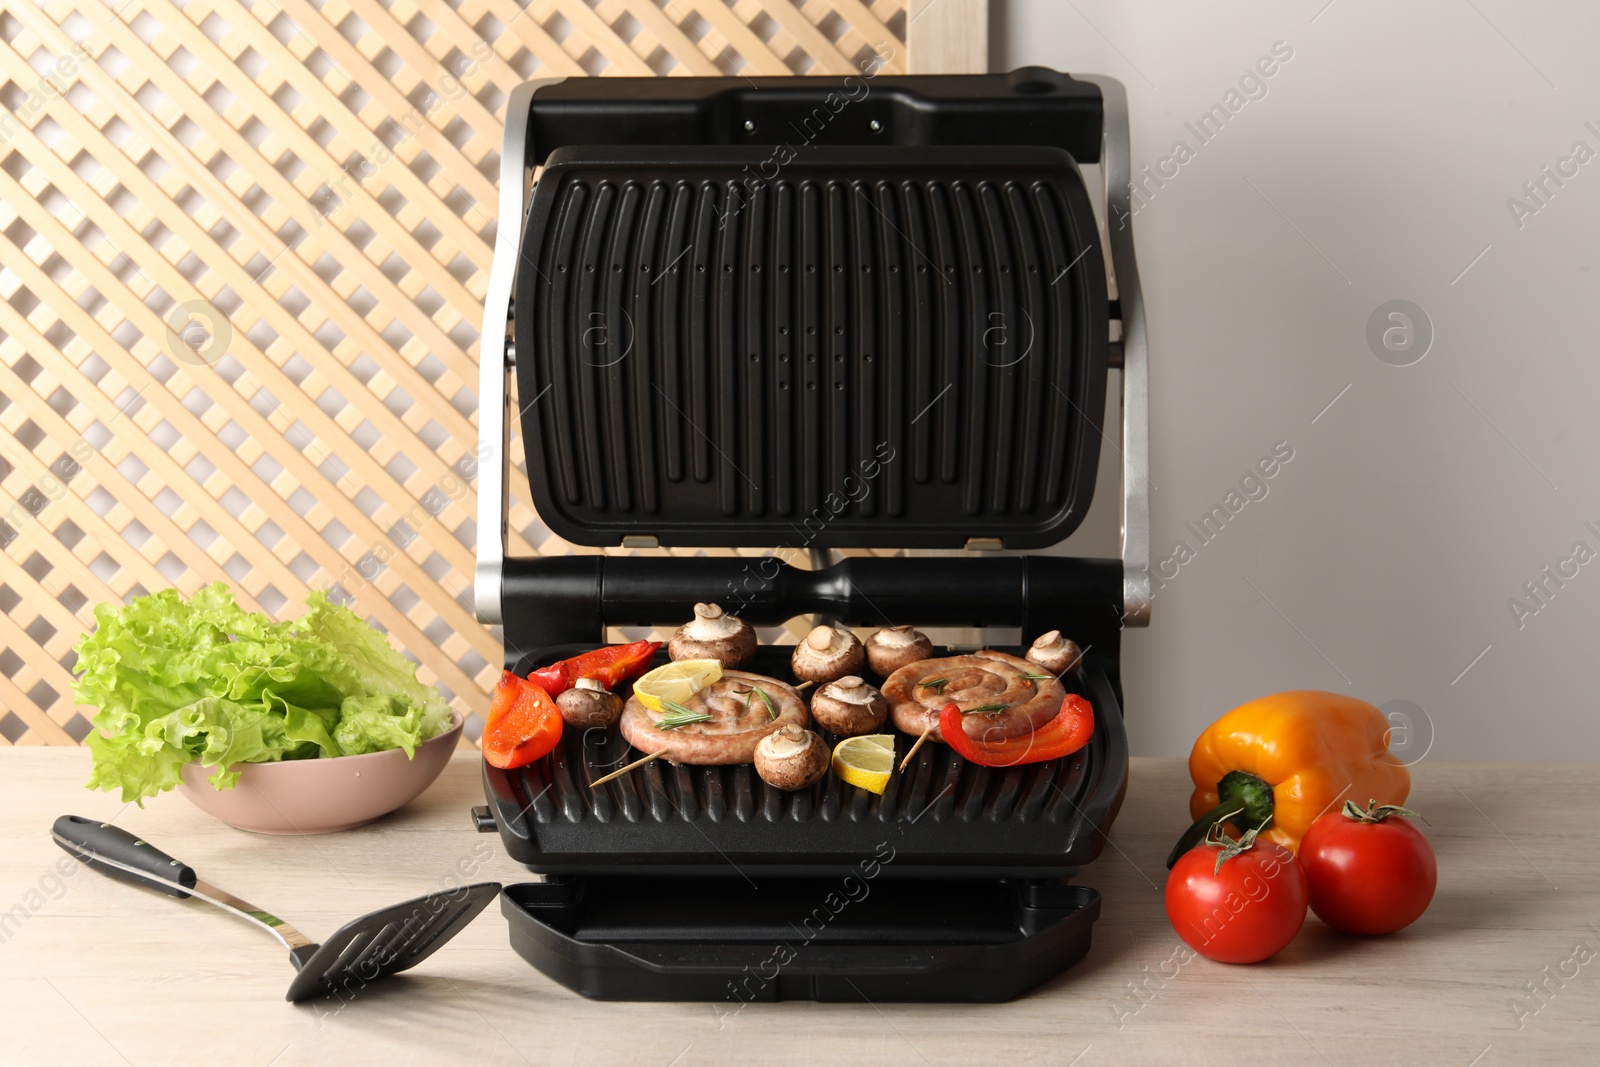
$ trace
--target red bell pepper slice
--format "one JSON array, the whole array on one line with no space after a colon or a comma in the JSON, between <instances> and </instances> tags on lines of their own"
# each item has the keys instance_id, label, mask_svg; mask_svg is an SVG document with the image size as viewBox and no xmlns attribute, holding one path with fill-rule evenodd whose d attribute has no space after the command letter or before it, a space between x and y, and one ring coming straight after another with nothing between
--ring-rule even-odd
<instances>
[{"instance_id":1,"label":"red bell pepper slice","mask_svg":"<svg viewBox=\"0 0 1600 1067\"><path fill-rule=\"evenodd\" d=\"M562 732L563 721L552 697L538 682L522 678L505 670L494 693L481 743L485 758L490 765L500 769L512 769L527 765L551 752L559 742Z\"/></svg>"},{"instance_id":2,"label":"red bell pepper slice","mask_svg":"<svg viewBox=\"0 0 1600 1067\"><path fill-rule=\"evenodd\" d=\"M662 642L640 640L629 644L612 646L585 653L566 661L568 671L573 683L580 679L589 678L599 681L605 688L610 689L643 670L649 664Z\"/></svg>"},{"instance_id":3,"label":"red bell pepper slice","mask_svg":"<svg viewBox=\"0 0 1600 1067\"><path fill-rule=\"evenodd\" d=\"M572 680L567 672L566 660L530 672L527 679L540 685L551 696L558 695L572 686Z\"/></svg>"},{"instance_id":4,"label":"red bell pepper slice","mask_svg":"<svg viewBox=\"0 0 1600 1067\"><path fill-rule=\"evenodd\" d=\"M589 678L599 681L605 688L610 689L642 670L651 660L661 643L641 640L629 644L603 647L531 672L528 679L541 685L549 695L556 696L572 687L578 679Z\"/></svg>"},{"instance_id":5,"label":"red bell pepper slice","mask_svg":"<svg viewBox=\"0 0 1600 1067\"><path fill-rule=\"evenodd\" d=\"M1029 734L997 741L976 741L967 736L963 728L963 716L958 704L951 703L943 708L940 715L940 732L942 737L957 753L970 762L986 767L1007 767L1048 760L1072 754L1085 746L1092 737L1094 726L1093 708L1087 700L1075 694L1067 694L1056 717Z\"/></svg>"}]
</instances>

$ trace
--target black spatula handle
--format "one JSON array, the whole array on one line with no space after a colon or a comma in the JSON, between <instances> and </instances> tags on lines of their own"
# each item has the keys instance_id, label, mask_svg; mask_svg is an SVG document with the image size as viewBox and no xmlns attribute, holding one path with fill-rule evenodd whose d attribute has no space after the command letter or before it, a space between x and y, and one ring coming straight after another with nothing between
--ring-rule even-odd
<instances>
[{"instance_id":1,"label":"black spatula handle","mask_svg":"<svg viewBox=\"0 0 1600 1067\"><path fill-rule=\"evenodd\" d=\"M120 828L100 821L72 815L62 815L53 824L53 838L64 850L108 876L132 883L150 886L175 897L185 898L190 895L183 889L193 887L199 879L194 869Z\"/></svg>"}]
</instances>

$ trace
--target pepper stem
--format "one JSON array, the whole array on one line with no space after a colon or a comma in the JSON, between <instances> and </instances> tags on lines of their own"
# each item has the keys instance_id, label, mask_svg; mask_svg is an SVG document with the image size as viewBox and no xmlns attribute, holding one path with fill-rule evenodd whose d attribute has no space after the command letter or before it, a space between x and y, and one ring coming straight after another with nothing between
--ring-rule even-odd
<instances>
[{"instance_id":1,"label":"pepper stem","mask_svg":"<svg viewBox=\"0 0 1600 1067\"><path fill-rule=\"evenodd\" d=\"M1263 829L1273 816L1273 789L1265 780L1254 774L1235 770L1227 773L1218 783L1219 804L1201 816L1185 831L1167 858L1168 870L1183 855L1204 841L1213 826L1223 822L1231 822L1242 832Z\"/></svg>"},{"instance_id":2,"label":"pepper stem","mask_svg":"<svg viewBox=\"0 0 1600 1067\"><path fill-rule=\"evenodd\" d=\"M1222 802L1209 810L1187 828L1167 857L1166 866L1170 870L1181 857L1205 840L1211 829L1233 814L1239 813L1240 809L1228 802Z\"/></svg>"}]
</instances>

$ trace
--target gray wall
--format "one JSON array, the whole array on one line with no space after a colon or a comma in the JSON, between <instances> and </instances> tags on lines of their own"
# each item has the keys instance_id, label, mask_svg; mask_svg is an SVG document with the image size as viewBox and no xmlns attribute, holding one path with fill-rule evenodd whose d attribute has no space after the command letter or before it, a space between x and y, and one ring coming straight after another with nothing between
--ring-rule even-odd
<instances>
[{"instance_id":1,"label":"gray wall","mask_svg":"<svg viewBox=\"0 0 1600 1067\"><path fill-rule=\"evenodd\" d=\"M1600 235L1599 6L1569 2L1297 0L1226 4L1165 0L996 0L993 67L1039 64L1118 77L1129 89L1135 171L1187 143L1193 158L1167 164L1163 186L1150 183L1134 224L1151 321L1153 533L1159 561L1185 541L1194 555L1157 594L1152 628L1125 634L1127 713L1136 753L1183 754L1204 724L1241 701L1279 688L1320 688L1413 705L1412 759L1431 741L1433 758L1595 759L1600 753L1594 637L1600 618L1600 555L1600 484L1596 468L1597 239ZM1421 360L1417 343L1380 361L1368 339L1368 320L1389 300L1410 300L1432 324L1433 341ZM1206 544L1189 528L1281 441L1294 457ZM1104 491L1088 529L1066 546L1075 554L1115 551L1114 492ZM1276 41L1293 56L1227 100ZM1191 128L1214 104L1238 108L1206 143ZM1539 601L1524 587L1543 580ZM1543 182L1536 201L1523 186Z\"/></svg>"}]
</instances>

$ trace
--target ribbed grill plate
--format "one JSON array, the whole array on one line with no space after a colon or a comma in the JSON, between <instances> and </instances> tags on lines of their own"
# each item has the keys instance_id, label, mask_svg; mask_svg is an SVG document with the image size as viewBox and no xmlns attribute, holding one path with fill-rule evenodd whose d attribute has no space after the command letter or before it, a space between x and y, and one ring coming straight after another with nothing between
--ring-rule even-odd
<instances>
[{"instance_id":1,"label":"ribbed grill plate","mask_svg":"<svg viewBox=\"0 0 1600 1067\"><path fill-rule=\"evenodd\" d=\"M1077 526L1092 494L1104 401L1108 326L1105 272L1092 210L1072 157L1057 149L803 148L792 162L778 149L678 148L652 161L650 149L571 148L552 153L532 201L517 283L514 325L531 489L540 518L569 542L608 546L641 534L667 544L959 547L970 537L1000 537L1008 549L1053 545Z\"/></svg>"},{"instance_id":2,"label":"ribbed grill plate","mask_svg":"<svg viewBox=\"0 0 1600 1067\"><path fill-rule=\"evenodd\" d=\"M811 789L788 793L766 785L750 766L692 767L653 762L595 790L587 784L640 755L612 730L566 731L558 756L509 773L485 766L486 788L511 857L544 873L594 873L621 868L636 873L824 872L893 848L895 874L976 873L1043 877L1066 876L1091 861L1101 848L1097 829L1109 826L1126 783L1127 743L1117 698L1107 677L1092 665L1070 681L1069 689L1087 697L1096 709L1096 732L1091 744L1071 757L1006 769L972 766L943 744L926 744L904 774L895 774L881 798L829 775ZM782 667L759 661L753 669L786 674ZM902 758L913 739L896 735ZM788 650L762 648L765 657Z\"/></svg>"}]
</instances>

